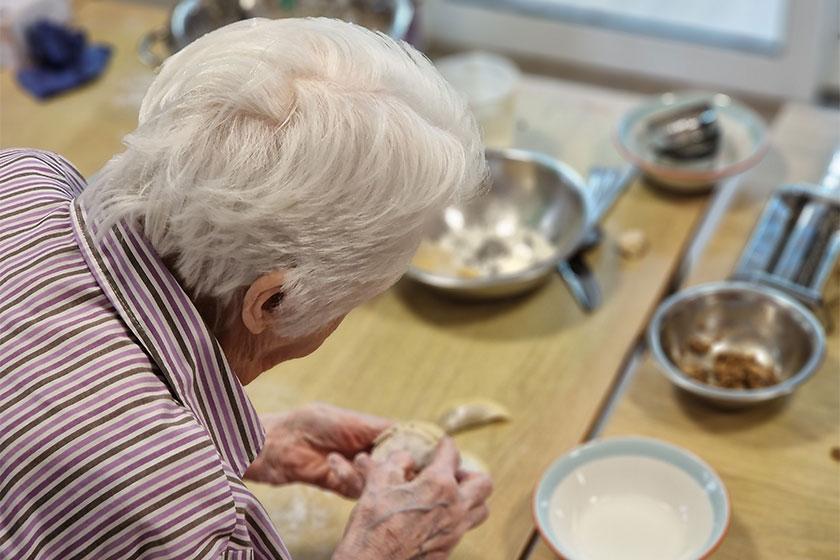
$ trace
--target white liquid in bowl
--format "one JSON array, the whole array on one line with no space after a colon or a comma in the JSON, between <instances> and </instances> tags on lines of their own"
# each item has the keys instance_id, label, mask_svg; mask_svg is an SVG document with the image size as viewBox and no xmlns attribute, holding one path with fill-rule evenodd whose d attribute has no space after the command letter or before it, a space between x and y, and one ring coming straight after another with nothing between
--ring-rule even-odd
<instances>
[{"instance_id":1,"label":"white liquid in bowl","mask_svg":"<svg viewBox=\"0 0 840 560\"><path fill-rule=\"evenodd\" d=\"M579 520L576 532L576 546L586 558L594 560L614 560L617 549L624 551L622 558L626 560L649 560L655 558L679 558L684 548L686 532L685 522L669 504L640 494L602 496L585 509Z\"/></svg>"},{"instance_id":2,"label":"white liquid in bowl","mask_svg":"<svg viewBox=\"0 0 840 560\"><path fill-rule=\"evenodd\" d=\"M553 532L565 546L573 551L572 560L690 560L705 545L712 530L712 510L703 488L686 473L668 463L644 457L616 457L598 460L583 465L571 473L557 486L550 499L550 520Z\"/></svg>"}]
</instances>

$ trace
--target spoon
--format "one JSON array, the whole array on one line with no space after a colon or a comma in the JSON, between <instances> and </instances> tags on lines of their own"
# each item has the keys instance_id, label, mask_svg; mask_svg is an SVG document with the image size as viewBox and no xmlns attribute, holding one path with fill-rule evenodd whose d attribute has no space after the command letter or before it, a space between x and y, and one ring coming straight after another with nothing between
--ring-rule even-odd
<instances>
[{"instance_id":1,"label":"spoon","mask_svg":"<svg viewBox=\"0 0 840 560\"><path fill-rule=\"evenodd\" d=\"M715 154L719 148L721 135L716 109L706 101L701 101L660 115L651 119L647 126L652 134L651 144L655 152L661 156L679 160L699 159L709 157Z\"/></svg>"}]
</instances>

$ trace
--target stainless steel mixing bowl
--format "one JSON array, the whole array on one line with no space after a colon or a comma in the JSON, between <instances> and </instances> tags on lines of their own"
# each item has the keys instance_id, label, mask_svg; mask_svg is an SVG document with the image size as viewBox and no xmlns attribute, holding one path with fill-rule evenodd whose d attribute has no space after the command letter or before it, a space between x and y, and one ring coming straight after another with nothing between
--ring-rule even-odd
<instances>
[{"instance_id":1,"label":"stainless steel mixing bowl","mask_svg":"<svg viewBox=\"0 0 840 560\"><path fill-rule=\"evenodd\" d=\"M749 283L728 281L701 285L681 291L666 300L657 310L648 328L648 340L651 351L662 371L676 386L720 406L739 407L771 400L790 394L813 374L822 362L825 350L825 334L816 317L801 304L781 292ZM711 353L736 352L752 355L763 365L773 367L781 379L779 384L757 389L729 389L708 385L691 379L677 366L690 358L689 341L698 334L711 342Z\"/></svg>"},{"instance_id":2,"label":"stainless steel mixing bowl","mask_svg":"<svg viewBox=\"0 0 840 560\"><path fill-rule=\"evenodd\" d=\"M593 204L586 195L582 178L570 167L548 156L532 152L509 149L501 150L488 150L486 154L491 175L487 193L465 205L448 207L429 233L429 239L433 241L449 230L455 230L473 225L504 231L513 231L522 226L527 226L540 232L555 248L552 255L519 272L474 278L466 278L442 274L412 265L406 273L410 278L434 288L461 297L479 299L503 297L522 293L539 285L551 274L556 264L567 257L579 245L593 218Z\"/></svg>"},{"instance_id":3,"label":"stainless steel mixing bowl","mask_svg":"<svg viewBox=\"0 0 840 560\"><path fill-rule=\"evenodd\" d=\"M138 55L142 62L153 68L160 66L166 57L180 50L193 41L207 33L236 21L253 17L283 18L289 16L290 12L285 3L270 1L258 2L254 0L178 0L172 7L167 26L148 32L141 40L138 46ZM414 4L409 0L355 0L356 7L376 13L388 13L388 25L379 30L398 40L406 40L414 17ZM329 17L338 17L330 13Z\"/></svg>"}]
</instances>

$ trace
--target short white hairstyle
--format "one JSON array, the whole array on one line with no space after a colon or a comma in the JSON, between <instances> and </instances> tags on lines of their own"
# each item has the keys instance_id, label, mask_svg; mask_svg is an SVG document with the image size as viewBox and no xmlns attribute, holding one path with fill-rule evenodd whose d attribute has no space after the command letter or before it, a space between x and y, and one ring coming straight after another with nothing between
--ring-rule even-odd
<instances>
[{"instance_id":1,"label":"short white hairstyle","mask_svg":"<svg viewBox=\"0 0 840 560\"><path fill-rule=\"evenodd\" d=\"M409 45L349 23L320 19L243 20L205 35L167 60L143 100L137 129L124 138L126 150L108 162L82 194L81 201L92 220L105 230L122 219L139 225L159 254L173 260L175 272L194 296L209 296L226 306L260 275L281 269L287 273L278 321L282 333L299 336L316 330L389 287L404 273L429 221L448 204L472 195L484 179L486 168L479 130L463 99L441 77L429 60Z\"/></svg>"}]
</instances>

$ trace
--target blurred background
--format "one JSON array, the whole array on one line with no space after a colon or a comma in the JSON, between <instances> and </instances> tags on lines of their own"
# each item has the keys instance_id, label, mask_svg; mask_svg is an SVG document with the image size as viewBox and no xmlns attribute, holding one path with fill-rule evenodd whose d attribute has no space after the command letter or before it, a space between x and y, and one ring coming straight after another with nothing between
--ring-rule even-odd
<instances>
[{"instance_id":1,"label":"blurred background","mask_svg":"<svg viewBox=\"0 0 840 560\"><path fill-rule=\"evenodd\" d=\"M322 14L351 20L409 40L435 60L457 53L473 53L443 60L446 75L472 100L477 111L504 112L522 74L533 74L635 93L648 93L692 89L723 92L747 102L770 122L784 102L793 101L837 107L840 95L840 0L243 0L0 0L0 146L25 145L59 151L75 148L73 141L55 139L58 121L73 129L82 115L112 120L111 132L101 131L105 136L127 133L156 67L168 55L209 30L234 20L256 15L274 17ZM90 173L103 163L104 154L90 155L89 151L73 156L83 172ZM119 146L106 138L102 149ZM486 133L493 141L492 123ZM91 93L97 86L108 91ZM127 119L121 127L114 120ZM483 99L490 107L479 107Z\"/></svg>"},{"instance_id":2,"label":"blurred background","mask_svg":"<svg viewBox=\"0 0 840 560\"><path fill-rule=\"evenodd\" d=\"M840 0L414 0L416 22L411 41L434 54L460 49L482 49L505 53L523 62L526 68L583 79L609 82L614 85L644 89L646 81L658 89L661 83L723 88L766 98L812 99L816 94L837 100L840 63ZM43 16L62 23L71 20L75 9L97 0L0 0L2 21L2 65L14 64L25 26ZM349 5L355 3L342 0L272 0L279 6L278 14L284 9L310 8L316 12L326 4ZM177 0L115 0L119 2L175 7ZM206 3L254 5L260 0L210 0ZM354 4L389 4L380 0ZM342 15L337 10L327 15Z\"/></svg>"},{"instance_id":3,"label":"blurred background","mask_svg":"<svg viewBox=\"0 0 840 560\"><path fill-rule=\"evenodd\" d=\"M458 443L488 463L497 482L492 519L461 545L458 559L516 558L535 543L528 498L543 469L556 455L599 433L642 352L644 326L660 298L686 278L690 284L727 277L765 201L780 184L819 180L840 141L840 0L0 0L0 147L31 147L61 153L88 178L122 147L122 138L135 128L142 98L165 58L208 31L244 17L336 16L389 33L422 49L472 105L489 145L546 153L584 175L625 164L619 122L650 114L649 106L675 102L663 92L702 90L716 104L722 125L720 156L673 164L712 169L698 196L673 196L636 181L594 237L557 276L528 299L457 307L404 283L349 318L340 331L312 358L284 365L283 376L265 376L248 388L258 411L280 411L310 400L325 400L394 417L431 418L440 402L477 391L509 405L518 420L496 431L468 434ZM806 550L837 550L826 512L836 512L837 473L825 448L836 443L836 375L822 375L784 416L778 408L749 416L717 415L673 397L669 387L649 367L643 385L617 410L611 434L640 433L675 440L729 469L722 472L740 509L720 558L796 558ZM310 488L257 486L255 490L296 558L327 560L341 535L351 504ZM749 173L721 182L714 196L706 197L714 182L755 166ZM598 313L585 312L585 299L597 299Z\"/></svg>"},{"instance_id":4,"label":"blurred background","mask_svg":"<svg viewBox=\"0 0 840 560\"><path fill-rule=\"evenodd\" d=\"M427 38L431 47L476 47L503 51L526 61L525 66L629 89L667 89L671 86L716 88L766 99L837 99L840 58L840 0L429 0L422 11L427 18Z\"/></svg>"}]
</instances>

